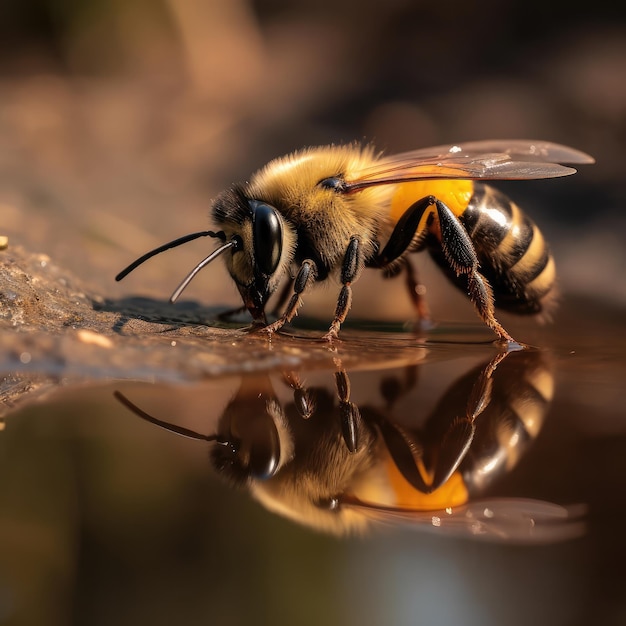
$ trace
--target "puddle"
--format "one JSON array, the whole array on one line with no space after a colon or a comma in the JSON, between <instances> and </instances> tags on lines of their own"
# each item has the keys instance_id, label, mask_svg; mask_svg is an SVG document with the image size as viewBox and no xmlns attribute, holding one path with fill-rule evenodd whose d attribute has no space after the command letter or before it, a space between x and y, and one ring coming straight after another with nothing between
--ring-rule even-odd
<instances>
[{"instance_id":1,"label":"puddle","mask_svg":"<svg viewBox=\"0 0 626 626\"><path fill-rule=\"evenodd\" d=\"M247 369L238 365L181 382L155 372L72 384L7 414L0 441L0 623L54 624L77 623L286 623L363 624L401 623L407 613L418 623L526 624L541 611L541 623L578 624L623 612L621 564L626 556L623 534L626 418L621 400L624 360L618 333L620 312L612 312L584 336L572 336L567 318L547 347L500 353L481 328L447 327L420 339L399 327L349 327L332 349L317 339L317 330L294 330L268 344L236 334L238 344L281 357Z\"/></svg>"},{"instance_id":2,"label":"puddle","mask_svg":"<svg viewBox=\"0 0 626 626\"><path fill-rule=\"evenodd\" d=\"M513 470L540 433L552 402L554 383L549 354L530 350L498 354L477 366L468 366L477 359L466 358L457 365L446 362L408 363L399 368L395 361L349 373L342 364L341 350L335 350L335 370L316 373L293 371L221 379L189 391L187 402L197 405L213 403L224 408L199 432L179 423L156 417L167 398L168 389L150 389L143 409L119 390L114 391L115 398L137 416L169 432L210 443L210 469L231 484L242 487L268 509L311 528L333 533L363 532L376 523L435 529L440 533L507 541L538 543L569 538L584 531L575 511L531 499L484 496L494 483ZM468 367L459 377L453 370Z\"/></svg>"}]
</instances>

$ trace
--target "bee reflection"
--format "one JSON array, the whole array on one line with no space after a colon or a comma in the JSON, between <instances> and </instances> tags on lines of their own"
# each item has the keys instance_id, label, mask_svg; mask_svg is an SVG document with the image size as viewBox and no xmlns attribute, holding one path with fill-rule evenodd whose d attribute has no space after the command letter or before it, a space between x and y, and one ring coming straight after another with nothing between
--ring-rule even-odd
<instances>
[{"instance_id":1,"label":"bee reflection","mask_svg":"<svg viewBox=\"0 0 626 626\"><path fill-rule=\"evenodd\" d=\"M470 371L449 386L428 416L420 416L395 415L400 399L408 399L418 384L420 366L409 366L401 377L384 379L380 384L381 404L357 406L351 399L350 379L338 360L333 386L307 388L295 372L283 374L282 383L292 388L292 400L281 404L269 375L261 379L243 378L239 390L226 407L215 434L203 435L150 416L117 391L115 396L140 417L175 433L212 442L210 458L215 470L233 484L243 486L268 509L303 524L334 534L362 530L376 522L398 523L437 528L441 532L518 541L550 541L579 533L580 525L565 508L543 502L518 499L477 499L497 478L512 469L541 430L553 395L553 378L549 361L542 352L526 350L501 354Z\"/></svg>"}]
</instances>

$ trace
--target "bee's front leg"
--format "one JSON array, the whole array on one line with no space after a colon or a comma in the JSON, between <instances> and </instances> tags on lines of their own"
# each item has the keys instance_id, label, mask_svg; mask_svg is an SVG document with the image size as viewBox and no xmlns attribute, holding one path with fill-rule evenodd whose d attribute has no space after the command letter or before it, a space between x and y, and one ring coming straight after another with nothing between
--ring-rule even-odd
<instances>
[{"instance_id":1,"label":"bee's front leg","mask_svg":"<svg viewBox=\"0 0 626 626\"><path fill-rule=\"evenodd\" d=\"M303 261L296 277L293 283L293 293L289 302L282 315L274 322L263 327L261 330L269 334L276 332L282 328L286 323L290 322L297 313L298 308L301 306L301 295L309 285L313 283L317 276L317 268L315 264L312 260L307 259Z\"/></svg>"}]
</instances>

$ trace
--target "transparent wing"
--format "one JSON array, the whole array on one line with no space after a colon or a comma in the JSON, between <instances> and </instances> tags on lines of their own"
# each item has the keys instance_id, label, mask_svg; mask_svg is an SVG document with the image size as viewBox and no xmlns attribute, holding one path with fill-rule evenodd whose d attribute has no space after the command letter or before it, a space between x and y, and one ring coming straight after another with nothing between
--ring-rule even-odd
<instances>
[{"instance_id":1,"label":"transparent wing","mask_svg":"<svg viewBox=\"0 0 626 626\"><path fill-rule=\"evenodd\" d=\"M484 179L513 180L561 177L575 173L574 168L563 165L563 163L584 164L594 162L593 158L582 152L563 145L542 141L520 140L488 140L428 148L382 157L375 165L361 170L352 178L347 181L347 191L353 191L370 186L430 179Z\"/></svg>"},{"instance_id":2,"label":"transparent wing","mask_svg":"<svg viewBox=\"0 0 626 626\"><path fill-rule=\"evenodd\" d=\"M454 159L460 156L470 158L477 155L486 154L499 154L508 155L518 160L533 160L546 162L580 164L594 163L594 159L585 153L567 146L551 142L536 140L482 140L477 141L423 148L390 156L389 159L399 158L403 159L409 156L414 159L440 160L445 159Z\"/></svg>"},{"instance_id":3,"label":"transparent wing","mask_svg":"<svg viewBox=\"0 0 626 626\"><path fill-rule=\"evenodd\" d=\"M585 533L584 510L583 506L566 507L543 501L519 498L499 499L495 498L477 501L458 507L441 511L420 511L382 507L362 502L351 502L350 505L358 508L375 521L383 523L407 525L420 529L430 529L441 534L519 544L533 544L550 543L572 539Z\"/></svg>"}]
</instances>

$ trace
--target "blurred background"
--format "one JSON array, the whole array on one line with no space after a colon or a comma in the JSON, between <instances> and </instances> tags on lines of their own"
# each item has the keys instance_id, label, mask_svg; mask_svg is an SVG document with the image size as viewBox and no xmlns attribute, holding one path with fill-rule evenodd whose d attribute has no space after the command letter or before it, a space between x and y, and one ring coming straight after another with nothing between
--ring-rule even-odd
<instances>
[{"instance_id":1,"label":"blurred background","mask_svg":"<svg viewBox=\"0 0 626 626\"><path fill-rule=\"evenodd\" d=\"M112 277L141 253L178 236L206 228L211 197L275 157L307 145L365 140L389 152L485 138L538 138L567 144L592 154L598 162L565 179L501 185L542 227L555 252L564 296L598 333L580 333L580 318L560 343L569 347L583 335L591 359L603 328L592 307L610 304L613 324L622 324L626 295L624 235L626 231L626 21L621 4L604 0L578 7L571 3L536 1L309 0L1 0L0 5L0 234L67 267L95 292L114 299L131 293L166 299L185 273L206 255L206 242L197 241L153 260L119 285ZM593 536L585 542L527 549L477 544L406 533L343 542L314 534L273 516L209 475L205 447L179 440L132 420L111 398L111 389L86 389L22 411L0 435L0 623L19 624L251 624L615 624L624 623L623 535L624 415L620 372L601 350L593 363L561 359L554 414L525 474L543 497L562 496L565 502L582 495L602 504ZM197 421L195 428L208 432L226 399L199 392L190 404L184 388L143 392L165 416ZM471 306L419 257L435 317L476 320ZM355 304L372 314L411 318L410 303L381 295L398 287L368 276L375 289L355 288ZM220 266L199 277L184 295L209 304L238 304L237 292ZM318 309L328 318L335 293L321 293ZM433 391L442 393L451 378L434 376Z\"/></svg>"},{"instance_id":2,"label":"blurred background","mask_svg":"<svg viewBox=\"0 0 626 626\"><path fill-rule=\"evenodd\" d=\"M567 179L501 185L542 227L553 244L564 290L626 302L624 245L626 184L623 163L626 140L626 26L621 6L604 0L582 10L569 4L529 1L465 3L392 0L381 4L351 0L268 1L236 0L26 0L0 4L0 230L37 251L47 253L90 281L105 295L133 292L164 298L206 250L206 241L190 244L143 267L140 275L116 287L111 276L143 251L183 234L205 228L211 198L234 181L243 180L270 159L304 146L357 140L372 141L387 152L484 138L540 138L567 144L591 153L598 163ZM220 269L192 285L188 296L235 304L239 297ZM393 309L403 319L411 312L402 298ZM431 291L437 313L438 273ZM364 288L355 292L356 306L366 297ZM378 315L381 297L367 309Z\"/></svg>"}]
</instances>

